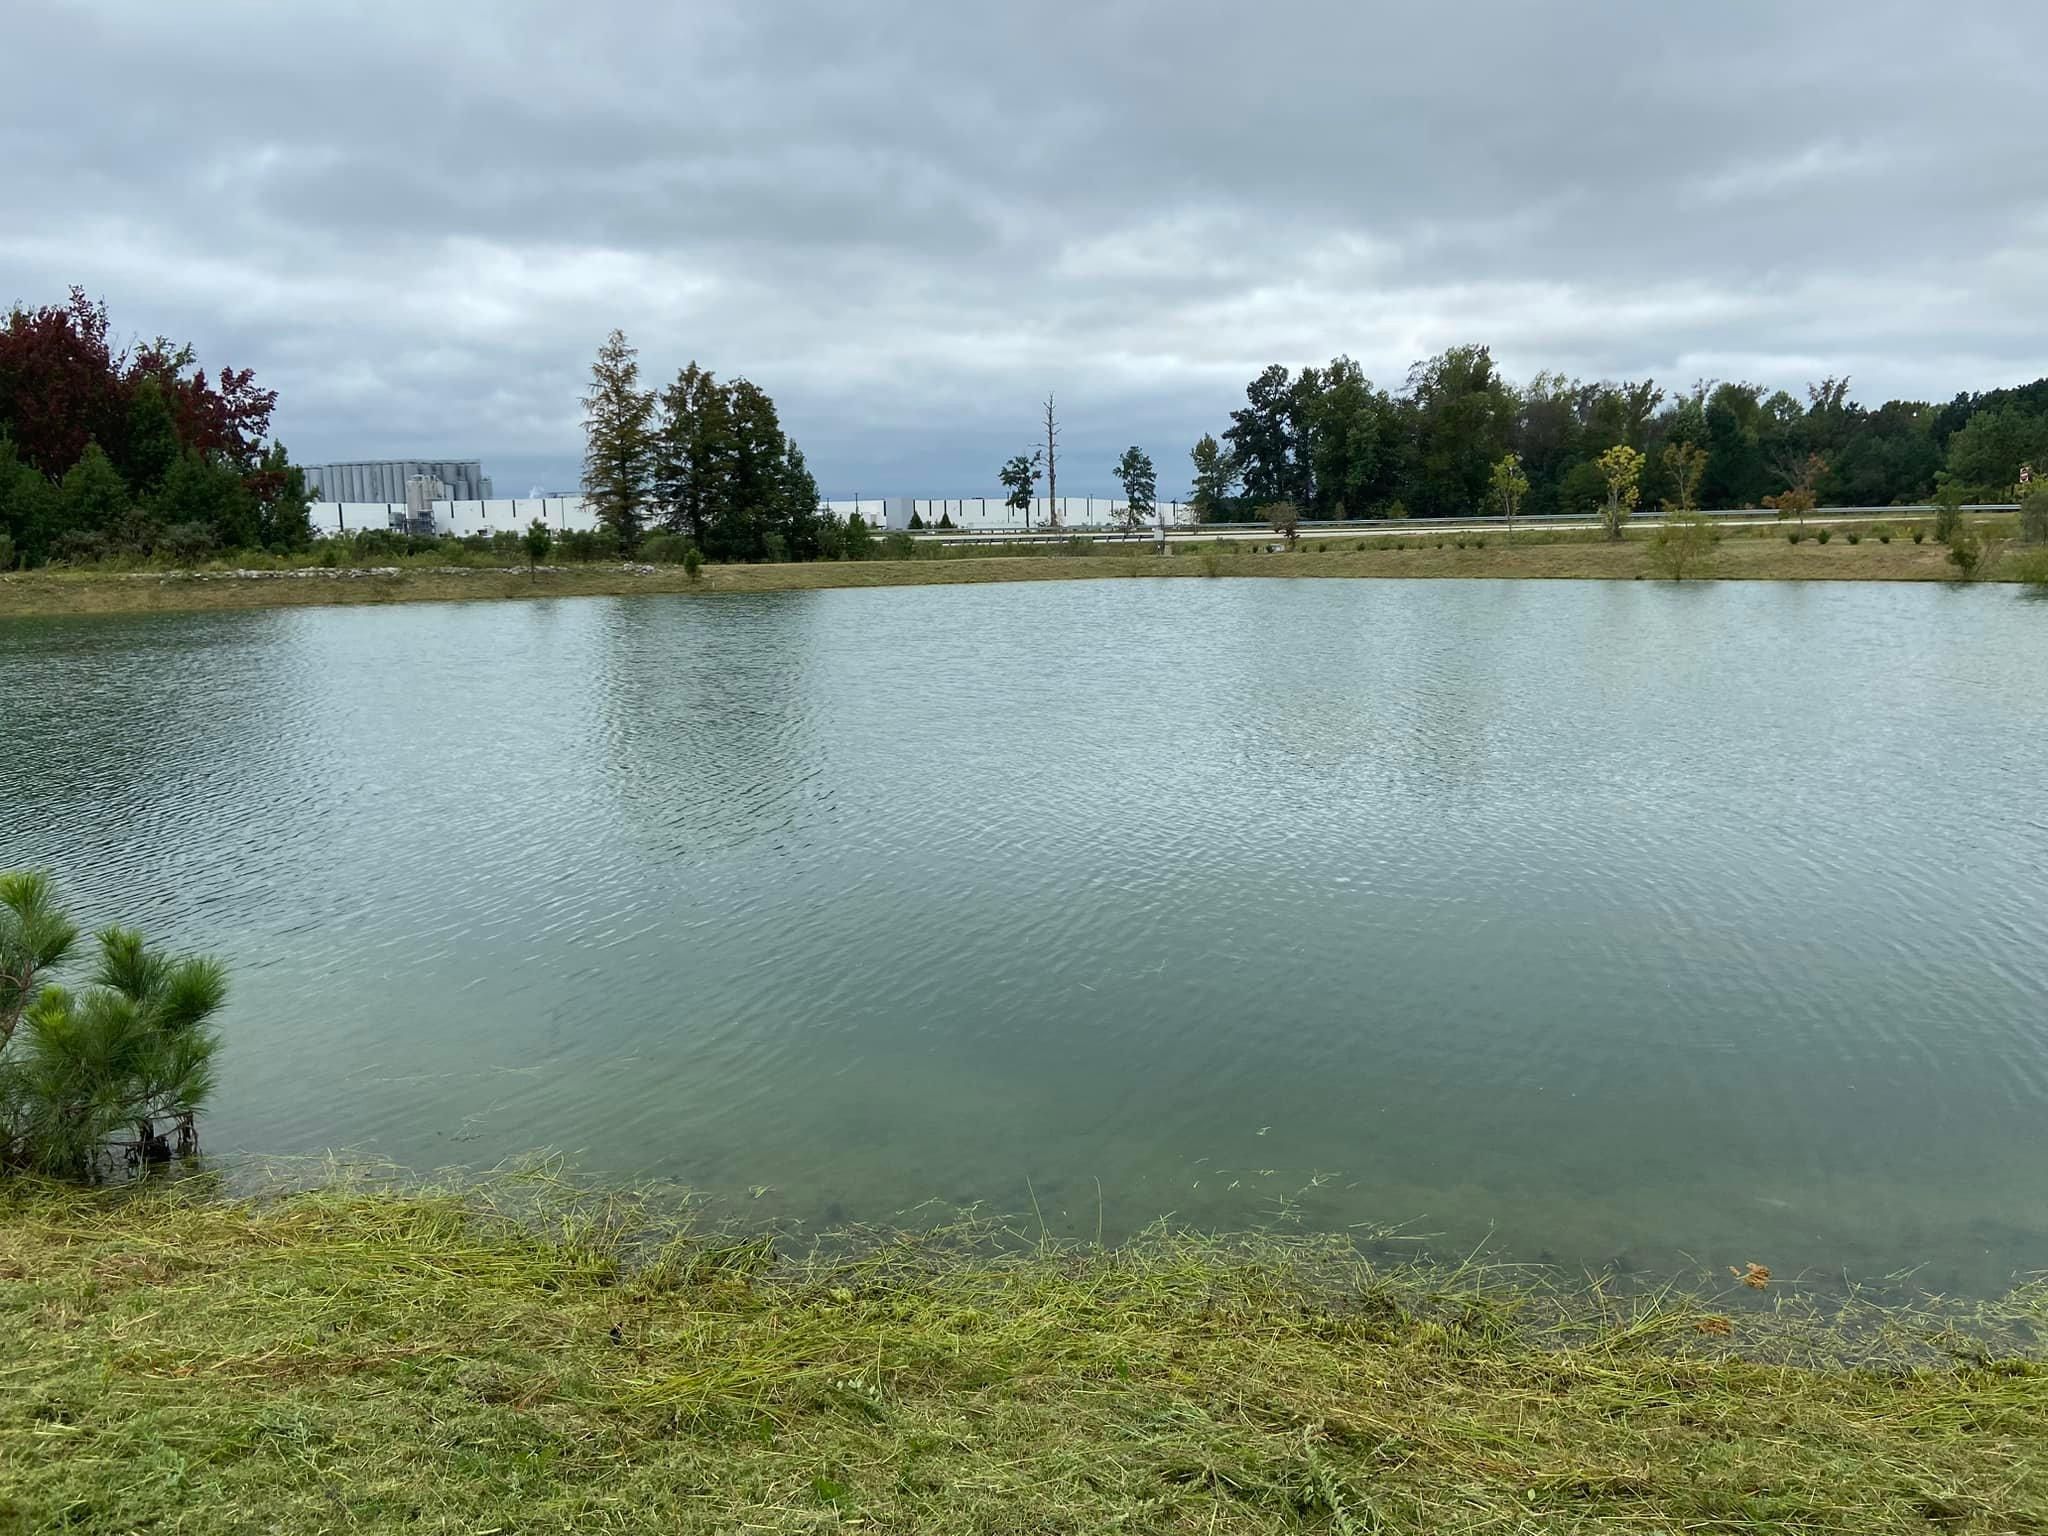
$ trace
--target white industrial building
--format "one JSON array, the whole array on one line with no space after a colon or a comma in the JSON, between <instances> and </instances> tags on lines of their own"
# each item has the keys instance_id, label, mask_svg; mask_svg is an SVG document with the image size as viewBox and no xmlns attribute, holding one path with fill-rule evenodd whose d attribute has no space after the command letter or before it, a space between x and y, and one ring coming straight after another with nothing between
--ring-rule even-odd
<instances>
[{"instance_id":1,"label":"white industrial building","mask_svg":"<svg viewBox=\"0 0 2048 1536\"><path fill-rule=\"evenodd\" d=\"M480 461L427 461L397 460L342 462L303 466L307 486L316 501L353 503L406 502L409 482L422 477L438 483L438 497L460 499L490 499L493 488L491 479L482 472Z\"/></svg>"},{"instance_id":2,"label":"white industrial building","mask_svg":"<svg viewBox=\"0 0 2048 1536\"><path fill-rule=\"evenodd\" d=\"M423 497L415 484L411 527L424 534L429 516L434 535L461 537L523 531L537 517L557 532L595 529L598 521L583 497L473 498ZM924 528L936 529L943 519L960 531L1024 531L1027 519L998 498L867 498L826 501L822 507L844 520L858 514L874 529L909 529L914 516ZM355 498L314 501L310 512L316 533L324 536L370 529L408 529L408 487L402 483L392 499ZM1126 504L1119 499L1078 497L1059 497L1059 524L1077 530L1107 527ZM1048 528L1054 505L1045 498L1035 499L1027 526L1034 532ZM1169 527L1193 521L1186 503L1161 503L1159 509Z\"/></svg>"}]
</instances>

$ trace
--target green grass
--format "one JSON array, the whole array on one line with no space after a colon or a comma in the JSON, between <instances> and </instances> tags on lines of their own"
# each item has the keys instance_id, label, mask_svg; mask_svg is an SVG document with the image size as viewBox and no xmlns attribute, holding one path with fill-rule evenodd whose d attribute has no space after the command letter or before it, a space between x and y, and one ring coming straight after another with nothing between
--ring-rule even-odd
<instances>
[{"instance_id":1,"label":"green grass","mask_svg":"<svg viewBox=\"0 0 2048 1536\"><path fill-rule=\"evenodd\" d=\"M200 1183L121 1194L13 1184L0 1190L0 1526L12 1531L467 1531L1296 1532L2048 1531L2048 1369L2030 1331L2048 1318L2040 1287L1978 1310L1809 1309L1741 1288L1699 1302L1550 1287L1527 1275L1375 1266L1336 1242L1205 1239L1160 1231L1121 1249L1060 1250L975 1224L919 1236L870 1233L796 1259L715 1231L659 1227L641 1205L503 1177L459 1194L335 1186L254 1204L224 1200Z\"/></svg>"},{"instance_id":2,"label":"green grass","mask_svg":"<svg viewBox=\"0 0 2048 1536\"><path fill-rule=\"evenodd\" d=\"M695 579L676 565L567 564L529 572L492 563L449 564L439 555L406 556L378 568L350 570L269 557L247 567L211 566L192 571L139 567L0 573L0 618L283 606L668 593L703 595L831 588L1080 579L1214 576L1375 578L1660 579L1648 528L1610 542L1594 531L1521 529L1510 546L1503 532L1483 536L1423 535L1411 525L1396 536L1314 540L1291 552L1268 554L1245 541L1171 546L1168 555L1155 554L1149 541L944 549L929 545L909 560L706 566ZM1936 542L1787 543L1782 523L1726 529L1688 579L1953 581L1946 547ZM1977 521L1988 555L1978 580L2010 581L2022 573L2010 517Z\"/></svg>"}]
</instances>

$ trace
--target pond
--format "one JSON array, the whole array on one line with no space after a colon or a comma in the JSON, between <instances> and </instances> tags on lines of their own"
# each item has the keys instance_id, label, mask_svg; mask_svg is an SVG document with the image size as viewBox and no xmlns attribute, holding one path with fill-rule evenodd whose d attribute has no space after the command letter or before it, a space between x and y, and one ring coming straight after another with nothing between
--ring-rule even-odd
<instances>
[{"instance_id":1,"label":"pond","mask_svg":"<svg viewBox=\"0 0 2048 1536\"><path fill-rule=\"evenodd\" d=\"M789 1221L895 1220L929 1200L1024 1212L1069 1235L1119 1237L1161 1216L1210 1228L1395 1226L1430 1249L1664 1272L1758 1261L1787 1274L1875 1276L1918 1265L1920 1283L1989 1291L2048 1260L2048 610L2005 590L1889 585L1184 580L1069 583L0 622L0 866L48 865L88 922L123 920L234 963L222 1078L204 1130L210 1153L284 1155L339 1148L420 1168L488 1164L546 1147L601 1175L675 1179Z\"/></svg>"}]
</instances>

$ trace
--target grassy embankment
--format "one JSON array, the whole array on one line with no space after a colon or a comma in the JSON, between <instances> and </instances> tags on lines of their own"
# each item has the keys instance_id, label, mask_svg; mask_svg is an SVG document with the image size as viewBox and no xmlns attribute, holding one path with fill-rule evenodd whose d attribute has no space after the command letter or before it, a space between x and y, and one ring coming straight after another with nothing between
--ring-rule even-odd
<instances>
[{"instance_id":1,"label":"grassy embankment","mask_svg":"<svg viewBox=\"0 0 2048 1536\"><path fill-rule=\"evenodd\" d=\"M854 1258L773 1261L756 1245L685 1234L635 1248L642 1217L628 1204L583 1199L509 1210L503 1183L458 1196L335 1188L257 1205L177 1188L134 1195L0 1187L0 1529L56 1531L811 1531L857 1527L894 1533L1166 1531L2004 1532L2048 1530L2048 1370L2034 1331L2048 1319L2048 1289L1977 1311L1814 1315L1744 1288L1703 1304L1553 1291L1500 1275L1375 1269L1330 1245L1156 1236L1115 1251L1008 1250L957 1231L951 1239L870 1239Z\"/></svg>"},{"instance_id":2,"label":"grassy embankment","mask_svg":"<svg viewBox=\"0 0 2048 1536\"><path fill-rule=\"evenodd\" d=\"M277 562L256 574L228 567L194 570L48 570L0 575L0 617L203 610L307 604L347 604L675 592L703 594L1048 579L1217 576L1389 578L1659 579L1663 574L1647 532L1614 544L1589 533L1523 531L1511 547L1497 529L1478 535L1419 530L1394 537L1305 538L1294 552L1267 555L1246 544L1182 544L1159 556L1148 545L1018 546L997 554L930 546L912 560L706 567L694 580L681 567L608 564L552 566L531 575L496 562L449 565L444 557L416 557L369 571ZM1832 528L1829 542L1788 542L1782 525L1730 530L1688 576L1689 580L1957 580L1946 547L1932 540L1916 545L1902 527L1885 544L1866 529ZM1988 521L1981 526L1989 544L1979 580L2047 579L2037 552L2013 544L2010 528Z\"/></svg>"}]
</instances>

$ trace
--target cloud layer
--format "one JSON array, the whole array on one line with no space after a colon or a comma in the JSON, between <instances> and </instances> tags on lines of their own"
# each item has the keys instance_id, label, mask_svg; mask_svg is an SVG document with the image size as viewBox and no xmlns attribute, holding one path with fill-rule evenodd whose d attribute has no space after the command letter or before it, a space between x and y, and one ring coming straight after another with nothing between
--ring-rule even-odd
<instances>
[{"instance_id":1,"label":"cloud layer","mask_svg":"<svg viewBox=\"0 0 2048 1536\"><path fill-rule=\"evenodd\" d=\"M1053 389L1066 423L1065 490L1105 493L1117 449L1144 443L1178 491L1192 437L1218 425L1258 367L1352 354L1389 386L1417 359L1460 341L1487 341L1510 374L1746 378L1783 386L1848 372L1866 403L2014 383L2048 372L2048 177L2041 172L2038 82L2048 11L2029 0L1936 9L1918 3L1746 0L1690 9L1608 0L1535 7L1508 0L1432 6L1149 4L986 6L434 0L433 4L16 0L0 144L12 173L0 238L0 299L55 299L73 281L109 298L119 330L192 338L205 360L252 366L283 395L277 426L298 458L481 455L505 492L574 480L582 377L605 330L624 326L657 377L693 359L771 390L829 494L983 495Z\"/></svg>"}]
</instances>

